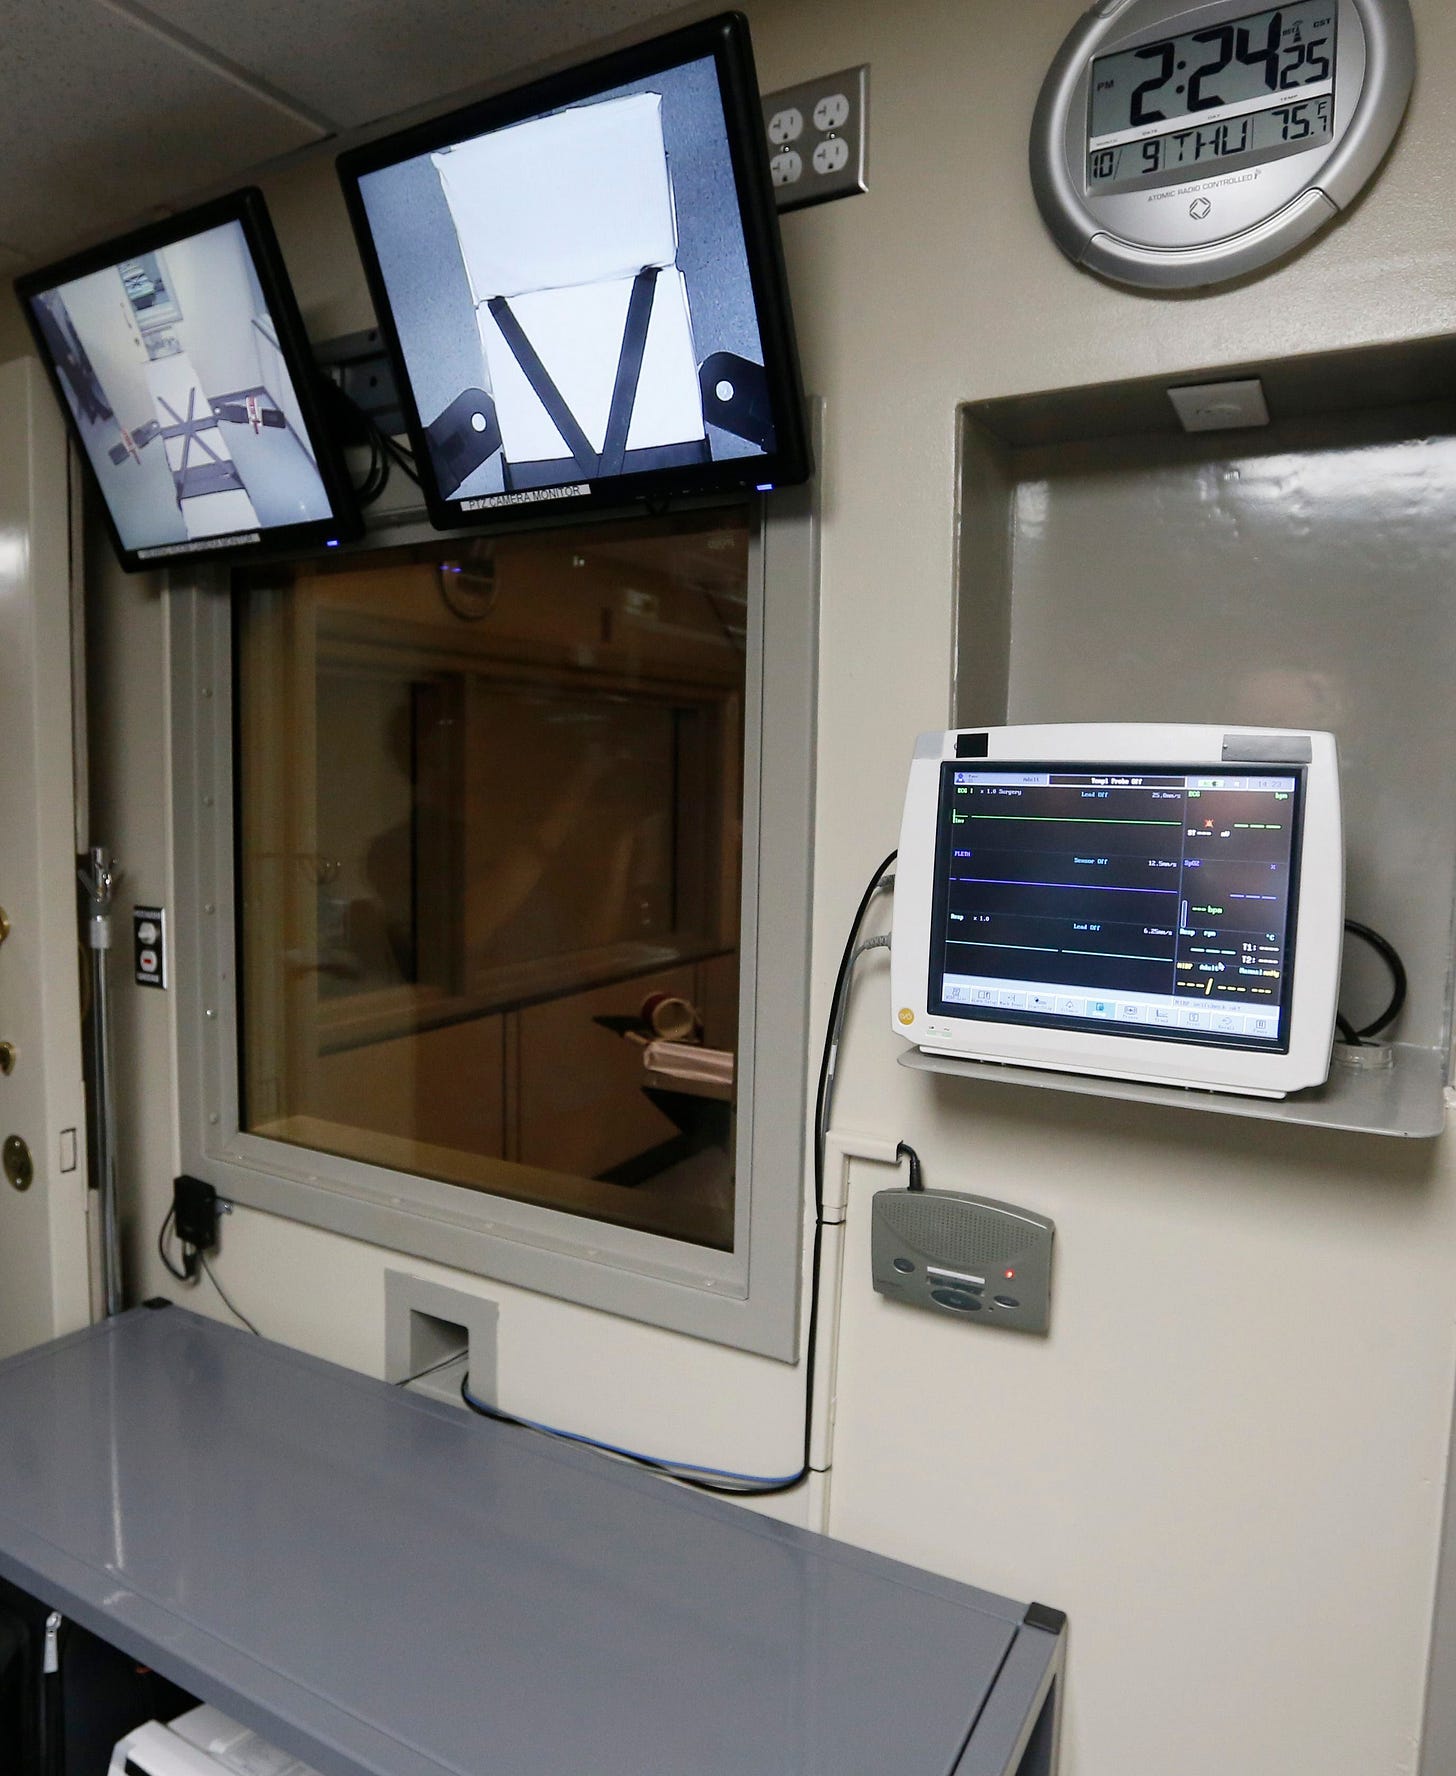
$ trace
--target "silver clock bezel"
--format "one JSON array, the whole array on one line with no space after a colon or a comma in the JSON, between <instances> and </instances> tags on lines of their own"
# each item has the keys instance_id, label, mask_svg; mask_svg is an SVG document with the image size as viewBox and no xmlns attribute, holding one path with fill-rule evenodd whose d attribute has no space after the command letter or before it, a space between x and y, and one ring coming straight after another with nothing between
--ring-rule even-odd
<instances>
[{"instance_id":1,"label":"silver clock bezel","mask_svg":"<svg viewBox=\"0 0 1456 1776\"><path fill-rule=\"evenodd\" d=\"M1376 172L1401 125L1415 78L1415 33L1409 0L1332 0L1338 9L1333 138L1300 154L1139 190L1097 194L1086 191L1090 79L1093 60L1163 37L1245 16L1259 7L1253 0L1103 0L1073 28L1051 65L1038 101L1030 143L1031 181L1043 217L1062 250L1079 265L1136 288L1170 289L1206 286L1245 275L1285 256L1350 203Z\"/></svg>"}]
</instances>

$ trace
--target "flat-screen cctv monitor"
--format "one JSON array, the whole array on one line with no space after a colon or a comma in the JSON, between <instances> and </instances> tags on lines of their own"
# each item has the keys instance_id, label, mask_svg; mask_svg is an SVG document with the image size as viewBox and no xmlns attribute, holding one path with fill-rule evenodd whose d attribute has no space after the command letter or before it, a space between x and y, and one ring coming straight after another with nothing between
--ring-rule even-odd
<instances>
[{"instance_id":1,"label":"flat-screen cctv monitor","mask_svg":"<svg viewBox=\"0 0 1456 1776\"><path fill-rule=\"evenodd\" d=\"M910 772L896 873L892 971L894 1029L925 1051L959 1057L1273 1097L1325 1081L1334 1034L1343 931L1344 859L1336 746L1327 733L1139 724L1008 727L921 735Z\"/></svg>"},{"instance_id":2,"label":"flat-screen cctv monitor","mask_svg":"<svg viewBox=\"0 0 1456 1776\"><path fill-rule=\"evenodd\" d=\"M359 529L347 471L324 429L313 395L308 345L262 198L248 189L16 280L17 294L76 441L94 479L119 557L128 571L152 568L180 558L298 548L338 541Z\"/></svg>"},{"instance_id":3,"label":"flat-screen cctv monitor","mask_svg":"<svg viewBox=\"0 0 1456 1776\"><path fill-rule=\"evenodd\" d=\"M431 520L448 529L502 514L576 514L596 508L635 509L674 495L737 492L802 481L810 471L804 409L747 23L724 14L341 156L339 170L384 336L390 348Z\"/></svg>"}]
</instances>

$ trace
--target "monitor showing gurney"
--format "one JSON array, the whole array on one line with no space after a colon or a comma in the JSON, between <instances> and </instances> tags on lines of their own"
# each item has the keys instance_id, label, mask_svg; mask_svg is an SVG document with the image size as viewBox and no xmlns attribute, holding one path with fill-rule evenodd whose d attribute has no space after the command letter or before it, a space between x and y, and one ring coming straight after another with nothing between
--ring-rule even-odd
<instances>
[{"instance_id":1,"label":"monitor showing gurney","mask_svg":"<svg viewBox=\"0 0 1456 1776\"><path fill-rule=\"evenodd\" d=\"M95 477L118 552L128 569L148 568L179 557L336 541L356 528L347 477L313 404L307 346L260 196L247 191L17 281L17 291L83 455Z\"/></svg>"},{"instance_id":2,"label":"monitor showing gurney","mask_svg":"<svg viewBox=\"0 0 1456 1776\"><path fill-rule=\"evenodd\" d=\"M627 506L673 494L764 488L804 479L808 471L803 405L746 25L728 14L343 156L339 167L385 335L392 349L432 519L441 526L472 525L494 512L568 505Z\"/></svg>"}]
</instances>

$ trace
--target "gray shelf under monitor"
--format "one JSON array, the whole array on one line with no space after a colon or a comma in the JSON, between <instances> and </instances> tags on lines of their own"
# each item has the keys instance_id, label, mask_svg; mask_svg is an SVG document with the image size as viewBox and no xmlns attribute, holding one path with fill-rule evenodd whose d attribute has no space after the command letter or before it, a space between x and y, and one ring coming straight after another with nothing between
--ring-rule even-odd
<instances>
[{"instance_id":1,"label":"gray shelf under monitor","mask_svg":"<svg viewBox=\"0 0 1456 1776\"><path fill-rule=\"evenodd\" d=\"M669 1776L753 1776L792 1771L797 1776L1055 1776L1064 1619L788 1525L586 1450L402 1391L165 1304L132 1312L0 1363L0 1575L328 1776Z\"/></svg>"},{"instance_id":2,"label":"gray shelf under monitor","mask_svg":"<svg viewBox=\"0 0 1456 1776\"><path fill-rule=\"evenodd\" d=\"M1259 1098L1193 1088L1166 1086L938 1055L908 1048L899 1055L899 1065L912 1069L972 1080L1053 1090L1246 1118L1352 1132L1421 1139L1439 1137L1445 1126L1447 1060L1442 1051L1395 1043L1389 1051L1390 1066L1379 1068L1350 1067L1337 1057L1326 1084L1279 1099Z\"/></svg>"}]
</instances>

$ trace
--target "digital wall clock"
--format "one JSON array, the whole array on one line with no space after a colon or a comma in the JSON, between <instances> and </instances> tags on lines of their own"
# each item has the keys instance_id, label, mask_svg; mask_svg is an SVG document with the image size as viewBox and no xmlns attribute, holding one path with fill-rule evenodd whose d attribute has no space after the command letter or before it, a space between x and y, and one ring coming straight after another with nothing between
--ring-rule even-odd
<instances>
[{"instance_id":1,"label":"digital wall clock","mask_svg":"<svg viewBox=\"0 0 1456 1776\"><path fill-rule=\"evenodd\" d=\"M1373 176L1396 133L1407 106L1415 70L1415 33L1408 0L1301 0L1250 11L1249 0L1102 0L1078 22L1051 65L1037 105L1030 147L1032 181L1041 213L1059 245L1077 264L1126 284L1159 290L1207 285L1242 276L1285 255L1343 210Z\"/></svg>"}]
</instances>

